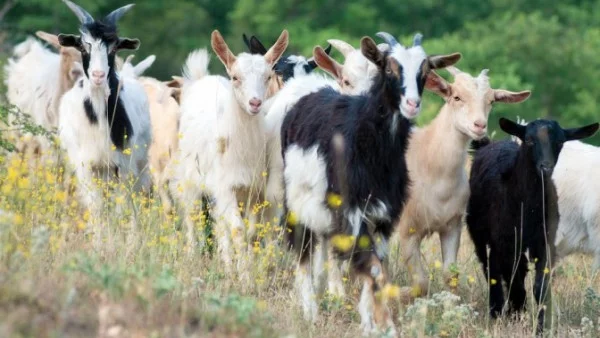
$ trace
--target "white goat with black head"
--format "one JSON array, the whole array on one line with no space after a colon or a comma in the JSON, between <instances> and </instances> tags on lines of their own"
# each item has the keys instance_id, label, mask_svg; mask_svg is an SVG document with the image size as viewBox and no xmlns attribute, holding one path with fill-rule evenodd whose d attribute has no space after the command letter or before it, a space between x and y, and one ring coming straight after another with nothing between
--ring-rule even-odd
<instances>
[{"instance_id":1,"label":"white goat with black head","mask_svg":"<svg viewBox=\"0 0 600 338\"><path fill-rule=\"evenodd\" d=\"M116 22L134 5L129 5L119 8L100 20L96 20L82 8L70 1L63 0L81 21L81 35L73 35L59 34L59 41L62 46L77 48L81 54L85 76L68 92L63 96L60 106L59 133L61 144L67 152L70 163L75 170L79 185L79 192L85 206L96 212L101 200L100 191L92 185L94 175L107 178L116 174L120 180L131 179L136 180L136 189L149 185L149 176L145 169L147 162L147 148L151 141L151 135L147 97L141 85L134 79L125 77L120 79L115 67L116 52L126 49L135 50L139 45L139 40L118 37Z\"/></svg>"}]
</instances>

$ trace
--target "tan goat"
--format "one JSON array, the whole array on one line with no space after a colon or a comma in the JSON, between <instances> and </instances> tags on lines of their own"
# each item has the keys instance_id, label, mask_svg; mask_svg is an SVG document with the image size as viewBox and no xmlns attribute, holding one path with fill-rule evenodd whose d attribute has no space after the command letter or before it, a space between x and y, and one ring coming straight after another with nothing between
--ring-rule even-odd
<instances>
[{"instance_id":1,"label":"tan goat","mask_svg":"<svg viewBox=\"0 0 600 338\"><path fill-rule=\"evenodd\" d=\"M406 301L428 293L429 278L422 266L420 244L423 238L435 232L439 234L443 258L443 267L447 278L453 278L450 273L451 267L456 261L460 240L463 219L470 194L466 169L467 151L471 140L478 140L486 135L488 117L494 102L515 103L522 102L530 96L530 90L516 93L490 87L486 69L475 78L453 67L447 67L448 71L454 76L455 82L451 84L432 71L428 77L426 88L443 98L445 102L438 115L429 125L413 131L409 143L406 158L411 183L409 198L406 204L397 228L401 250L401 259L407 267L413 286L402 288L402 298Z\"/></svg>"}]
</instances>

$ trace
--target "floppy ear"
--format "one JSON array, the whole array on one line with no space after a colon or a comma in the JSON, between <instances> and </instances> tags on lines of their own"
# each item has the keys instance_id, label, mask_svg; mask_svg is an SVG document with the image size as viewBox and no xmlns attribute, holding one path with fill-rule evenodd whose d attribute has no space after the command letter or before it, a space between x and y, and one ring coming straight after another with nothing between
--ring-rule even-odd
<instances>
[{"instance_id":1,"label":"floppy ear","mask_svg":"<svg viewBox=\"0 0 600 338\"><path fill-rule=\"evenodd\" d=\"M501 89L494 89L494 101L504 103L519 103L524 101L530 97L532 91L513 92Z\"/></svg>"},{"instance_id":2,"label":"floppy ear","mask_svg":"<svg viewBox=\"0 0 600 338\"><path fill-rule=\"evenodd\" d=\"M82 44L81 43L81 37L77 35L65 34L59 34L58 37L58 41L61 47L73 47L77 49L81 49Z\"/></svg>"},{"instance_id":3,"label":"floppy ear","mask_svg":"<svg viewBox=\"0 0 600 338\"><path fill-rule=\"evenodd\" d=\"M384 68L386 63L384 55L378 48L372 38L366 36L361 39L361 51L364 56L369 60L379 67L380 69Z\"/></svg>"},{"instance_id":4,"label":"floppy ear","mask_svg":"<svg viewBox=\"0 0 600 338\"><path fill-rule=\"evenodd\" d=\"M327 72L332 75L335 79L340 80L342 79L342 73L343 67L328 55L326 53L320 46L316 46L313 50L314 61L319 67Z\"/></svg>"},{"instance_id":5,"label":"floppy ear","mask_svg":"<svg viewBox=\"0 0 600 338\"><path fill-rule=\"evenodd\" d=\"M430 91L438 95L443 98L449 96L451 92L451 85L446 82L447 81L433 71L430 71L426 78L425 88Z\"/></svg>"},{"instance_id":6,"label":"floppy ear","mask_svg":"<svg viewBox=\"0 0 600 338\"><path fill-rule=\"evenodd\" d=\"M595 123L580 128L564 129L564 131L565 135L568 141L573 140L577 140L589 137L595 134L599 127L599 123Z\"/></svg>"},{"instance_id":7,"label":"floppy ear","mask_svg":"<svg viewBox=\"0 0 600 338\"><path fill-rule=\"evenodd\" d=\"M114 48L118 51L119 50L136 50L138 49L140 45L140 41L139 39L119 38L119 40Z\"/></svg>"},{"instance_id":8,"label":"floppy ear","mask_svg":"<svg viewBox=\"0 0 600 338\"><path fill-rule=\"evenodd\" d=\"M433 55L428 57L429 64L431 69L438 69L447 67L455 64L460 60L462 55L459 53L452 53L454 54L444 55Z\"/></svg>"},{"instance_id":9,"label":"floppy ear","mask_svg":"<svg viewBox=\"0 0 600 338\"><path fill-rule=\"evenodd\" d=\"M511 135L513 135L523 140L525 134L526 128L526 126L521 125L510 120L504 118L500 118L499 120L499 124L502 130Z\"/></svg>"},{"instance_id":10,"label":"floppy ear","mask_svg":"<svg viewBox=\"0 0 600 338\"><path fill-rule=\"evenodd\" d=\"M281 34L275 43L264 55L264 57L267 63L273 65L276 63L285 51L288 45L289 39L289 35L287 30L283 30Z\"/></svg>"}]
</instances>

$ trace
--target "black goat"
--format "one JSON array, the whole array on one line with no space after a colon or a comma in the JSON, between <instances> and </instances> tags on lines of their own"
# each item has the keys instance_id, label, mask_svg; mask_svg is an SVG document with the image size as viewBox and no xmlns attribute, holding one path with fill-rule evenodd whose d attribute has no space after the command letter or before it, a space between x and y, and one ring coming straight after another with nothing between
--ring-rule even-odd
<instances>
[{"instance_id":1,"label":"black goat","mask_svg":"<svg viewBox=\"0 0 600 338\"><path fill-rule=\"evenodd\" d=\"M489 300L490 315L495 318L500 315L505 301L503 291L502 280L506 283L509 290L509 312L520 311L524 309L526 299L525 282L528 260L524 253L528 251L530 260L534 262L536 271L534 291L537 304L542 303L546 295L554 253L553 245L558 221L558 214L556 192L551 176L564 142L591 136L598 130L598 123L575 129L562 129L557 122L548 120L536 120L524 126L501 117L499 126L506 132L519 138L522 144L507 140L487 144L481 143L476 145L476 152L471 170L470 183L471 194L468 206L466 219L469 232L475 246L476 253L482 264L484 274L488 277L490 291ZM538 333L543 329L544 313L543 307L538 313Z\"/></svg>"}]
</instances>

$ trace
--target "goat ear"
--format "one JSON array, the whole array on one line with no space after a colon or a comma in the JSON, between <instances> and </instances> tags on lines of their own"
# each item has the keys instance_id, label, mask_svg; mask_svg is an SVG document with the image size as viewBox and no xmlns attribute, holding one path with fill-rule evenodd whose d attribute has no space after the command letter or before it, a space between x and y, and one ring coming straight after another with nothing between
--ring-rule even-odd
<instances>
[{"instance_id":1,"label":"goat ear","mask_svg":"<svg viewBox=\"0 0 600 338\"><path fill-rule=\"evenodd\" d=\"M171 88L170 86L170 96L174 98L178 104L180 104L181 94L181 88Z\"/></svg>"},{"instance_id":2,"label":"goat ear","mask_svg":"<svg viewBox=\"0 0 600 338\"><path fill-rule=\"evenodd\" d=\"M52 34L42 31L38 31L35 33L38 38L45 41L54 47L55 49L60 50L61 46L57 35Z\"/></svg>"},{"instance_id":3,"label":"goat ear","mask_svg":"<svg viewBox=\"0 0 600 338\"><path fill-rule=\"evenodd\" d=\"M59 34L58 37L58 41L61 47L73 47L79 49L81 49L82 44L81 43L81 37L76 35L64 34Z\"/></svg>"},{"instance_id":4,"label":"goat ear","mask_svg":"<svg viewBox=\"0 0 600 338\"><path fill-rule=\"evenodd\" d=\"M217 55L228 71L232 68L230 67L236 62L236 57L231 51L218 30L213 30L211 37L211 45L214 51Z\"/></svg>"},{"instance_id":5,"label":"goat ear","mask_svg":"<svg viewBox=\"0 0 600 338\"><path fill-rule=\"evenodd\" d=\"M257 37L253 36L250 39L250 52L253 54L259 54L264 56L267 52L267 50L265 46L261 43Z\"/></svg>"},{"instance_id":6,"label":"goat ear","mask_svg":"<svg viewBox=\"0 0 600 338\"><path fill-rule=\"evenodd\" d=\"M343 67L326 53L320 46L316 46L313 50L314 61L319 67L327 72L332 75L335 79L340 80L342 79L342 73Z\"/></svg>"},{"instance_id":7,"label":"goat ear","mask_svg":"<svg viewBox=\"0 0 600 338\"><path fill-rule=\"evenodd\" d=\"M509 134L517 137L521 139L523 139L525 134L526 128L526 126L524 126L512 121L505 118L500 118L499 120L499 124L502 130Z\"/></svg>"},{"instance_id":8,"label":"goat ear","mask_svg":"<svg viewBox=\"0 0 600 338\"><path fill-rule=\"evenodd\" d=\"M136 50L138 49L140 45L140 41L139 39L119 38L119 39L115 47L116 50Z\"/></svg>"},{"instance_id":9,"label":"goat ear","mask_svg":"<svg viewBox=\"0 0 600 338\"><path fill-rule=\"evenodd\" d=\"M430 71L426 78L425 88L430 91L442 97L446 97L451 93L451 88L449 84L439 75L433 71Z\"/></svg>"},{"instance_id":10,"label":"goat ear","mask_svg":"<svg viewBox=\"0 0 600 338\"><path fill-rule=\"evenodd\" d=\"M380 51L375 43L372 38L366 36L361 39L361 51L364 56L369 60L379 67L380 69L384 68L386 64L384 54Z\"/></svg>"},{"instance_id":11,"label":"goat ear","mask_svg":"<svg viewBox=\"0 0 600 338\"><path fill-rule=\"evenodd\" d=\"M589 137L595 134L597 130L598 130L600 125L598 123L594 123L583 127L578 128L564 129L564 131L567 141L573 140L577 140Z\"/></svg>"},{"instance_id":12,"label":"goat ear","mask_svg":"<svg viewBox=\"0 0 600 338\"><path fill-rule=\"evenodd\" d=\"M289 35L287 30L283 30L283 31L273 46L265 53L264 57L267 63L273 66L279 59L285 51L288 45L289 39Z\"/></svg>"},{"instance_id":13,"label":"goat ear","mask_svg":"<svg viewBox=\"0 0 600 338\"><path fill-rule=\"evenodd\" d=\"M501 89L494 89L494 102L509 103L519 103L524 101L530 97L532 91L513 92Z\"/></svg>"},{"instance_id":14,"label":"goat ear","mask_svg":"<svg viewBox=\"0 0 600 338\"><path fill-rule=\"evenodd\" d=\"M438 69L447 67L455 64L461 59L462 55L459 53L452 53L454 54L444 55L433 55L428 57L429 64L431 69Z\"/></svg>"},{"instance_id":15,"label":"goat ear","mask_svg":"<svg viewBox=\"0 0 600 338\"><path fill-rule=\"evenodd\" d=\"M183 87L184 82L184 78L179 76L172 76L172 80L165 82L165 83L168 87L175 88L179 88Z\"/></svg>"}]
</instances>

